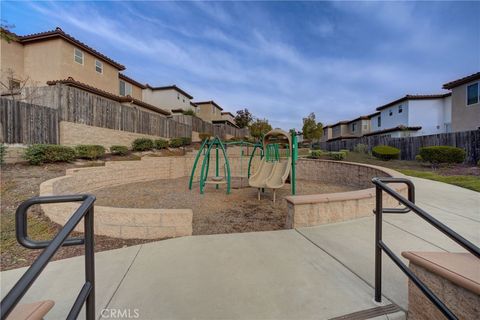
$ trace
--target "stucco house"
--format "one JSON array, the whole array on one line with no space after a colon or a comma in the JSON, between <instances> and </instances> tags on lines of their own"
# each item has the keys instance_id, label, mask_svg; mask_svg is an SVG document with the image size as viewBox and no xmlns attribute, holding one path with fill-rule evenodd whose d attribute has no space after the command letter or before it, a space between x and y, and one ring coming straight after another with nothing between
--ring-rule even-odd
<instances>
[{"instance_id":1,"label":"stucco house","mask_svg":"<svg viewBox=\"0 0 480 320\"><path fill-rule=\"evenodd\" d=\"M191 101L194 97L188 93L184 90L175 85L157 87L153 87L147 84L142 91L142 96L144 101L158 106L167 110L171 111L175 110L175 113L186 111L190 109L196 109L195 104L192 105Z\"/></svg>"},{"instance_id":2,"label":"stucco house","mask_svg":"<svg viewBox=\"0 0 480 320\"><path fill-rule=\"evenodd\" d=\"M451 93L443 94L419 95L407 95L377 108L378 113L373 115L370 120L370 132L363 135L375 135L379 134L386 135L393 137L416 136L428 135L451 132Z\"/></svg>"},{"instance_id":3,"label":"stucco house","mask_svg":"<svg viewBox=\"0 0 480 320\"><path fill-rule=\"evenodd\" d=\"M30 81L30 86L41 86L61 84L74 87L126 104L130 104L136 107L165 116L171 113L163 109L157 104L148 103L142 99L142 90L146 90L146 86L120 72L126 70L124 66L68 34L60 28L56 28L55 30L27 35L20 36L5 30L1 31L10 34L13 40L9 42L2 39L0 43L1 82L8 83L11 88L20 87L20 83L26 79ZM8 93L3 90L2 94Z\"/></svg>"},{"instance_id":4,"label":"stucco house","mask_svg":"<svg viewBox=\"0 0 480 320\"><path fill-rule=\"evenodd\" d=\"M468 76L449 82L443 85L444 90L445 89L451 90L451 130L455 132L472 130L476 130L480 128L480 72L477 72Z\"/></svg>"},{"instance_id":5,"label":"stucco house","mask_svg":"<svg viewBox=\"0 0 480 320\"><path fill-rule=\"evenodd\" d=\"M223 108L218 105L215 101L211 100L210 101L194 102L198 107L198 109L197 116L201 118L203 120L208 122L213 123L212 121L217 120L223 120L222 115Z\"/></svg>"}]
</instances>

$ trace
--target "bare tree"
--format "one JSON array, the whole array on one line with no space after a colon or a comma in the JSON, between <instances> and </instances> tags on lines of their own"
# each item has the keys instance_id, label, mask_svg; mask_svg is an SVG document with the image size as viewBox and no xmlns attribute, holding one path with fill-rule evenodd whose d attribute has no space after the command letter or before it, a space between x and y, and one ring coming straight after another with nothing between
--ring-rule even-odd
<instances>
[{"instance_id":1,"label":"bare tree","mask_svg":"<svg viewBox=\"0 0 480 320\"><path fill-rule=\"evenodd\" d=\"M9 68L7 70L3 71L0 79L1 93L2 96L6 96L10 98L15 101L17 97L21 100L29 102L33 102L33 100L37 95L38 87L36 82L30 79L30 77L23 77L16 75L13 69ZM24 89L28 88L28 90Z\"/></svg>"}]
</instances>

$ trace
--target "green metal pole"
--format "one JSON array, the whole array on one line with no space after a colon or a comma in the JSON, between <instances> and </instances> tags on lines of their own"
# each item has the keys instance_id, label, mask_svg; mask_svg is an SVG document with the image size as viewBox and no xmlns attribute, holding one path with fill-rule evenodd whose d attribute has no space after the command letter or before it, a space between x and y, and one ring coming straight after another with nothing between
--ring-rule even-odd
<instances>
[{"instance_id":1,"label":"green metal pole","mask_svg":"<svg viewBox=\"0 0 480 320\"><path fill-rule=\"evenodd\" d=\"M205 152L205 146L207 143L208 139L205 139L202 144L195 158L192 170L190 177L189 184L189 190L193 189L192 188L193 181L194 177L194 173L195 173L198 162L199 159L202 153L202 151Z\"/></svg>"},{"instance_id":2,"label":"green metal pole","mask_svg":"<svg viewBox=\"0 0 480 320\"><path fill-rule=\"evenodd\" d=\"M226 151L221 141L219 139L219 144L221 149L222 149L225 160L225 165L227 173L226 179L227 183L227 194L230 194L231 186L231 178L230 167Z\"/></svg>"},{"instance_id":3,"label":"green metal pole","mask_svg":"<svg viewBox=\"0 0 480 320\"><path fill-rule=\"evenodd\" d=\"M216 149L216 177L220 176L219 175L219 153L218 146L217 144ZM219 184L216 184L216 189L219 189Z\"/></svg>"},{"instance_id":4,"label":"green metal pole","mask_svg":"<svg viewBox=\"0 0 480 320\"><path fill-rule=\"evenodd\" d=\"M298 147L297 136L295 130L291 129L292 142L291 159L292 163L291 172L291 191L292 195L296 195L296 163L298 156Z\"/></svg>"}]
</instances>

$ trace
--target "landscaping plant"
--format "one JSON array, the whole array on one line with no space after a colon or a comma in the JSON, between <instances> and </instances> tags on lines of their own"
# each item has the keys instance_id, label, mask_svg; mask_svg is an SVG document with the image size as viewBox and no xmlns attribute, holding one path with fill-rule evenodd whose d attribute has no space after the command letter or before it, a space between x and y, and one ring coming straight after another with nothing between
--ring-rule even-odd
<instances>
[{"instance_id":1,"label":"landscaping plant","mask_svg":"<svg viewBox=\"0 0 480 320\"><path fill-rule=\"evenodd\" d=\"M191 143L191 138L183 137L179 138L174 138L170 140L170 142L169 146L173 148L178 148L183 146L190 145Z\"/></svg>"},{"instance_id":2,"label":"landscaping plant","mask_svg":"<svg viewBox=\"0 0 480 320\"><path fill-rule=\"evenodd\" d=\"M169 146L169 142L166 140L162 139L158 139L154 141L154 145L155 149L159 150L161 149L165 149Z\"/></svg>"},{"instance_id":3,"label":"landscaping plant","mask_svg":"<svg viewBox=\"0 0 480 320\"><path fill-rule=\"evenodd\" d=\"M368 153L368 146L364 144L358 144L354 147L353 151L357 153L361 153L366 154Z\"/></svg>"},{"instance_id":4,"label":"landscaping plant","mask_svg":"<svg viewBox=\"0 0 480 320\"><path fill-rule=\"evenodd\" d=\"M84 159L95 160L104 156L105 154L105 149L103 146L99 145L77 145L76 147L75 145L75 150L77 158Z\"/></svg>"},{"instance_id":5,"label":"landscaping plant","mask_svg":"<svg viewBox=\"0 0 480 320\"><path fill-rule=\"evenodd\" d=\"M463 163L465 160L465 149L448 146L431 146L427 147L420 148L419 154L423 160L435 165L445 163Z\"/></svg>"},{"instance_id":6,"label":"landscaping plant","mask_svg":"<svg viewBox=\"0 0 480 320\"><path fill-rule=\"evenodd\" d=\"M209 139L213 136L209 133L207 132L201 132L203 133L199 133L199 137L201 140L202 141L207 140L205 139Z\"/></svg>"},{"instance_id":7,"label":"landscaping plant","mask_svg":"<svg viewBox=\"0 0 480 320\"><path fill-rule=\"evenodd\" d=\"M154 147L154 142L152 139L144 138L138 138L134 140L132 144L132 150L137 151L148 151L153 149Z\"/></svg>"},{"instance_id":8,"label":"landscaping plant","mask_svg":"<svg viewBox=\"0 0 480 320\"><path fill-rule=\"evenodd\" d=\"M62 162L68 162L74 160L76 154L74 148L59 145L39 144L35 144L28 147L25 152L24 157L30 164L34 165L38 165L43 163Z\"/></svg>"},{"instance_id":9,"label":"landscaping plant","mask_svg":"<svg viewBox=\"0 0 480 320\"><path fill-rule=\"evenodd\" d=\"M4 164L5 158L7 147L5 144L1 143L0 146L0 165Z\"/></svg>"},{"instance_id":10,"label":"landscaping plant","mask_svg":"<svg viewBox=\"0 0 480 320\"><path fill-rule=\"evenodd\" d=\"M386 161L394 159L399 159L400 155L400 150L397 148L389 146L384 145L380 145L373 148L372 149L372 155L377 158Z\"/></svg>"},{"instance_id":11,"label":"landscaping plant","mask_svg":"<svg viewBox=\"0 0 480 320\"><path fill-rule=\"evenodd\" d=\"M110 153L113 155L125 156L126 155L129 153L129 150L127 146L117 145L112 145L110 148Z\"/></svg>"}]
</instances>

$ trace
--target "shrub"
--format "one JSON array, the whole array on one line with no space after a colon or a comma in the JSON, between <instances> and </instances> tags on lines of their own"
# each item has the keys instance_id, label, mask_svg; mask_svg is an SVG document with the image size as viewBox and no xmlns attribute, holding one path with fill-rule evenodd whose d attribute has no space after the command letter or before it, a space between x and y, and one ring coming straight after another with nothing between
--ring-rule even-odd
<instances>
[{"instance_id":1,"label":"shrub","mask_svg":"<svg viewBox=\"0 0 480 320\"><path fill-rule=\"evenodd\" d=\"M394 147L383 145L378 145L380 146L376 146L372 149L372 153L375 157L385 161L393 159L398 159L400 155L400 150Z\"/></svg>"},{"instance_id":2,"label":"shrub","mask_svg":"<svg viewBox=\"0 0 480 320\"><path fill-rule=\"evenodd\" d=\"M423 162L423 159L421 155L416 155L415 158L415 160L419 162Z\"/></svg>"},{"instance_id":3,"label":"shrub","mask_svg":"<svg viewBox=\"0 0 480 320\"><path fill-rule=\"evenodd\" d=\"M137 151L145 151L152 150L154 147L154 141L150 139L146 138L138 138L134 140L132 144L132 150Z\"/></svg>"},{"instance_id":4,"label":"shrub","mask_svg":"<svg viewBox=\"0 0 480 320\"><path fill-rule=\"evenodd\" d=\"M448 146L432 146L430 147L426 147L420 148L420 152L419 154L423 159L425 161L429 162L433 164L446 163L460 163L464 162L465 158L465 149Z\"/></svg>"},{"instance_id":5,"label":"shrub","mask_svg":"<svg viewBox=\"0 0 480 320\"><path fill-rule=\"evenodd\" d=\"M129 150L127 146L119 145L112 145L110 148L110 150L111 154L115 155L124 156L128 154L129 152Z\"/></svg>"},{"instance_id":6,"label":"shrub","mask_svg":"<svg viewBox=\"0 0 480 320\"><path fill-rule=\"evenodd\" d=\"M193 109L189 109L185 111L183 111L183 115L196 116L196 114L194 110Z\"/></svg>"},{"instance_id":7,"label":"shrub","mask_svg":"<svg viewBox=\"0 0 480 320\"><path fill-rule=\"evenodd\" d=\"M361 153L366 154L368 153L368 146L364 144L358 144L354 147L353 151L357 153Z\"/></svg>"},{"instance_id":8,"label":"shrub","mask_svg":"<svg viewBox=\"0 0 480 320\"><path fill-rule=\"evenodd\" d=\"M183 146L190 145L191 143L191 138L183 137L179 138L174 138L170 140L170 147L174 148L178 148Z\"/></svg>"},{"instance_id":9,"label":"shrub","mask_svg":"<svg viewBox=\"0 0 480 320\"><path fill-rule=\"evenodd\" d=\"M324 158L332 160L345 160L347 154L343 151L335 152L327 152L320 150L311 150L309 158L318 159Z\"/></svg>"},{"instance_id":10,"label":"shrub","mask_svg":"<svg viewBox=\"0 0 480 320\"><path fill-rule=\"evenodd\" d=\"M342 149L338 151L341 152L345 152L343 153L348 154L349 150L347 149Z\"/></svg>"},{"instance_id":11,"label":"shrub","mask_svg":"<svg viewBox=\"0 0 480 320\"><path fill-rule=\"evenodd\" d=\"M199 133L199 137L201 140L202 141L206 140L204 139L209 139L213 136L210 133L206 132L201 132L203 133Z\"/></svg>"},{"instance_id":12,"label":"shrub","mask_svg":"<svg viewBox=\"0 0 480 320\"><path fill-rule=\"evenodd\" d=\"M154 141L154 148L159 150L162 149L166 149L168 147L169 143L167 140L162 139L158 139Z\"/></svg>"},{"instance_id":13,"label":"shrub","mask_svg":"<svg viewBox=\"0 0 480 320\"><path fill-rule=\"evenodd\" d=\"M73 148L64 146L57 145L39 144L35 144L28 147L25 152L24 157L30 164L34 165L38 165L43 163L62 162L67 162L71 161L75 159L75 151Z\"/></svg>"},{"instance_id":14,"label":"shrub","mask_svg":"<svg viewBox=\"0 0 480 320\"><path fill-rule=\"evenodd\" d=\"M310 153L310 158L317 159L318 159L325 153L321 150L312 150Z\"/></svg>"},{"instance_id":15,"label":"shrub","mask_svg":"<svg viewBox=\"0 0 480 320\"><path fill-rule=\"evenodd\" d=\"M337 161L345 160L347 153L344 151L341 151L337 152L329 152L327 155L329 159Z\"/></svg>"},{"instance_id":16,"label":"shrub","mask_svg":"<svg viewBox=\"0 0 480 320\"><path fill-rule=\"evenodd\" d=\"M0 146L0 165L3 164L4 164L4 159L6 154L7 146L5 144L1 143Z\"/></svg>"},{"instance_id":17,"label":"shrub","mask_svg":"<svg viewBox=\"0 0 480 320\"><path fill-rule=\"evenodd\" d=\"M105 154L105 149L103 146L99 145L76 145L75 148L76 155L78 158L85 159L97 159L104 156Z\"/></svg>"}]
</instances>

